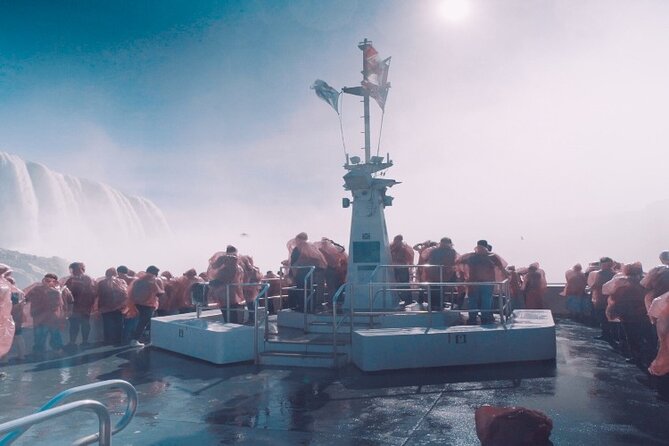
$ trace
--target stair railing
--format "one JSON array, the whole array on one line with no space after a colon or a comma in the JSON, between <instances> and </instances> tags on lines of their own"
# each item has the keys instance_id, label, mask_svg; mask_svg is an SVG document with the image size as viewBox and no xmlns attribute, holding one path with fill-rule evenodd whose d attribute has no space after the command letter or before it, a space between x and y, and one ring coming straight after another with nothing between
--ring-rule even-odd
<instances>
[{"instance_id":1,"label":"stair railing","mask_svg":"<svg viewBox=\"0 0 669 446\"><path fill-rule=\"evenodd\" d=\"M28 430L32 425L37 424L52 418L58 417L73 411L85 409L92 410L97 414L100 421L99 432L82 438L74 442L75 445L85 445L97 442L101 445L110 445L112 435L121 431L130 423L137 409L138 397L136 389L129 382L122 380L108 380L71 388L59 393L45 404L35 413L0 425L0 434L8 433L4 438L0 439L0 446L10 445ZM109 412L106 406L98 401L88 399L75 401L70 403L62 404L66 399L83 394L110 388L122 389L126 394L127 399L124 413L112 430Z\"/></svg>"}]
</instances>

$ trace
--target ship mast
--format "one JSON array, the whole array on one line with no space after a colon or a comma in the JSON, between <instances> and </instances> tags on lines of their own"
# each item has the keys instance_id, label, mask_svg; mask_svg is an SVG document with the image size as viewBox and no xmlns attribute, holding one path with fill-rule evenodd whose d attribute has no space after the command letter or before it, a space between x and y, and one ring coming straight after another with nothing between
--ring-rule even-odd
<instances>
[{"instance_id":1,"label":"ship mast","mask_svg":"<svg viewBox=\"0 0 669 446\"><path fill-rule=\"evenodd\" d=\"M365 144L364 148L365 152L365 163L369 163L370 159L370 139L371 141L370 132L370 98L369 91L363 88L364 92L363 98L364 120L364 126ZM368 81L368 77L369 71L367 66L367 62L365 49L371 46L371 42L366 38L357 46L362 50L363 66L363 83Z\"/></svg>"},{"instance_id":2,"label":"ship mast","mask_svg":"<svg viewBox=\"0 0 669 446\"><path fill-rule=\"evenodd\" d=\"M358 45L363 54L363 79L359 87L343 87L344 93L363 97L365 141L365 155L363 164L358 156L347 157L344 168L348 171L344 176L344 189L351 192L353 200L345 198L343 202L345 209L352 204L352 214L347 277L347 282L352 285L352 292L347 292L347 299L353 299L353 308L394 309L398 302L397 296L387 296L382 299L370 301L369 282L392 282L392 271L380 266L392 264L384 212L384 207L392 205L393 197L386 194L387 189L398 183L393 179L372 177L376 173L384 170L394 165L389 157L371 156L370 129L370 97L373 97L382 108L385 103L387 64L388 59L380 62L371 41L366 39ZM370 73L376 76L375 83L370 77Z\"/></svg>"}]
</instances>

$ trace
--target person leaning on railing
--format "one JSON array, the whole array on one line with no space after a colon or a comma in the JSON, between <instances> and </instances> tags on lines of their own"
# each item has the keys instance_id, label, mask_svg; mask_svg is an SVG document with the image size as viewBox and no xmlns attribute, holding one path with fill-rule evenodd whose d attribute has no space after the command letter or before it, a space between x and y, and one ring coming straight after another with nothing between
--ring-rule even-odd
<instances>
[{"instance_id":1,"label":"person leaning on railing","mask_svg":"<svg viewBox=\"0 0 669 446\"><path fill-rule=\"evenodd\" d=\"M473 284L478 282L495 282L498 276L507 277L506 262L498 255L492 252L492 246L488 244L486 240L479 240L473 252L461 255L456 261L456 265L463 267L466 281L472 283L468 287L469 303L469 307L478 311L469 311L468 325L475 325L480 310L481 324L487 324L495 322L492 310L493 304L493 293L494 285L479 285Z\"/></svg>"}]
</instances>

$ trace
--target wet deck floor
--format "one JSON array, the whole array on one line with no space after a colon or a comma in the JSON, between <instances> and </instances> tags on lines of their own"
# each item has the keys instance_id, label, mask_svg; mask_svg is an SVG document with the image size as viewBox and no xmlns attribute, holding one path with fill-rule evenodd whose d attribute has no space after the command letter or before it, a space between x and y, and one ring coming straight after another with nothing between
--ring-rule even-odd
<instances>
[{"instance_id":1,"label":"wet deck floor","mask_svg":"<svg viewBox=\"0 0 669 446\"><path fill-rule=\"evenodd\" d=\"M644 374L605 344L592 339L597 331L564 319L557 324L558 357L555 364L516 364L432 369L364 374L353 366L340 370L289 368L262 368L249 364L217 366L156 349L96 348L65 359L9 365L1 369L6 375L0 382L1 423L30 413L60 391L79 385L106 379L124 379L135 385L139 393L139 408L131 424L112 439L115 445L473 445L478 444L474 424L474 410L482 404L525 406L543 411L554 420L552 440L557 445L669 445L669 403L657 399L656 393L635 380ZM69 444L75 439L98 430L94 415L82 412L34 427L14 444Z\"/></svg>"}]
</instances>

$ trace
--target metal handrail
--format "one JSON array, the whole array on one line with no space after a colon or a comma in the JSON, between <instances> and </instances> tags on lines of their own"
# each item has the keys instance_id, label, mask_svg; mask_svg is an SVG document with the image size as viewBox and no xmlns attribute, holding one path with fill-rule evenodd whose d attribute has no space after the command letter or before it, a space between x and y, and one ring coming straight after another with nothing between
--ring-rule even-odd
<instances>
[{"instance_id":1,"label":"metal handrail","mask_svg":"<svg viewBox=\"0 0 669 446\"><path fill-rule=\"evenodd\" d=\"M41 407L36 413L38 413L49 410L57 406L70 397L87 392L97 391L103 389L117 388L125 391L127 398L126 409L124 414L116 424L111 432L112 435L124 429L131 421L136 411L138 403L138 397L137 392L133 385L126 381L122 380L108 380L70 388L61 392L54 397ZM23 429L16 429L0 440L0 446L5 446L11 444L23 434L30 426ZM90 444L98 440L99 434L94 434L76 441L78 445Z\"/></svg>"},{"instance_id":2,"label":"metal handrail","mask_svg":"<svg viewBox=\"0 0 669 446\"><path fill-rule=\"evenodd\" d=\"M7 432L24 432L34 425L50 419L58 417L77 410L91 410L97 414L99 422L99 432L94 435L100 446L107 446L111 445L111 421L109 412L106 406L98 401L87 399L85 400L80 400L65 404L35 413L15 420L0 424L0 434ZM81 443L80 440L74 443L78 445L93 443Z\"/></svg>"},{"instance_id":3,"label":"metal handrail","mask_svg":"<svg viewBox=\"0 0 669 446\"><path fill-rule=\"evenodd\" d=\"M281 268L282 272L284 269L288 272L292 269L298 270L301 269L309 269L305 277L303 282L303 286L302 290L304 295L303 307L304 317L304 331L307 332L308 320L308 313L307 309L309 304L311 304L313 312L313 297L316 291L313 285L313 278L316 267L314 266L285 266ZM296 290L300 290L300 288L295 288Z\"/></svg>"},{"instance_id":4,"label":"metal handrail","mask_svg":"<svg viewBox=\"0 0 669 446\"><path fill-rule=\"evenodd\" d=\"M264 283L255 298L254 303L254 357L257 364L258 360L259 353L258 348L258 332L261 325L259 319L258 306L264 294L265 299L265 303L264 307L265 311L263 320L265 324L265 333L267 333L268 308L267 297L268 299L267 293L269 289L269 283ZM266 340L266 334L263 339Z\"/></svg>"},{"instance_id":5,"label":"metal handrail","mask_svg":"<svg viewBox=\"0 0 669 446\"><path fill-rule=\"evenodd\" d=\"M348 316L343 318L338 323L337 318L337 306L338 301L342 294L344 294L344 290L348 287L352 288L352 284L343 283L335 293L332 299L333 325L333 361L336 366L337 356L338 355L337 348L337 337L338 329L340 325L347 317L351 319L352 308ZM349 304L352 299L352 293L350 293ZM351 320L351 328L353 324L353 319ZM352 330L349 334L349 336L352 336Z\"/></svg>"},{"instance_id":6,"label":"metal handrail","mask_svg":"<svg viewBox=\"0 0 669 446\"><path fill-rule=\"evenodd\" d=\"M406 265L398 264L385 264L381 265L377 265L370 276L370 282L376 277L377 272L384 269L409 268L413 270L424 269L430 269L439 268L440 272L440 281L443 281L443 273L446 268L453 268L442 265L426 264L410 264Z\"/></svg>"},{"instance_id":7,"label":"metal handrail","mask_svg":"<svg viewBox=\"0 0 669 446\"><path fill-rule=\"evenodd\" d=\"M426 286L428 290L428 312L430 316L430 326L431 324L431 315L432 311L431 304L431 287L445 287L474 286L487 285L500 287L500 291L498 295L498 300L499 304L498 309L478 309L470 308L466 311L473 312L499 312L502 325L506 328L506 316L505 309L508 308L509 296L509 278L502 281L478 282L413 282L409 285L418 286ZM372 311L374 302L379 295L388 291L397 291L387 286L392 285L396 285L396 283L380 282L369 282L370 298L370 311L363 313L370 316L385 314L391 314L395 312L376 312ZM380 289L373 293L374 287L380 287ZM462 309L457 310L446 310L449 311L462 311Z\"/></svg>"}]
</instances>

